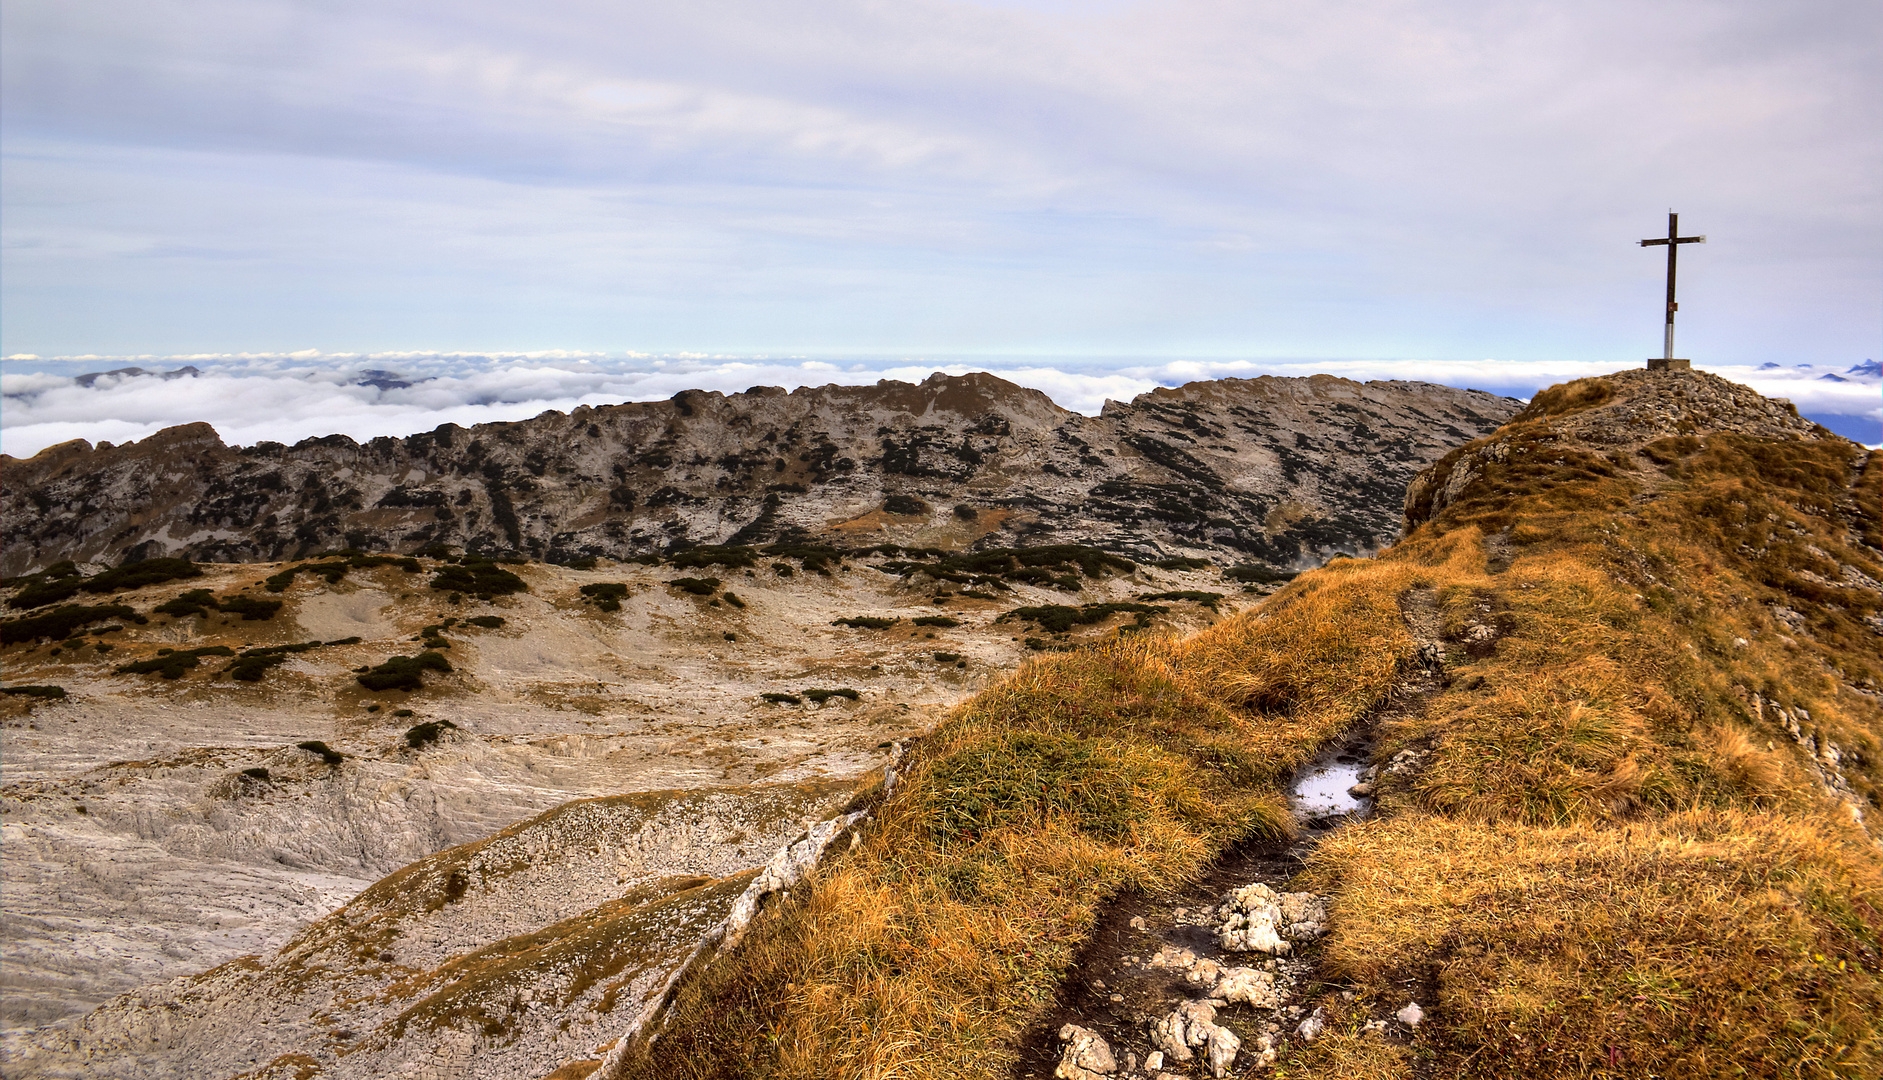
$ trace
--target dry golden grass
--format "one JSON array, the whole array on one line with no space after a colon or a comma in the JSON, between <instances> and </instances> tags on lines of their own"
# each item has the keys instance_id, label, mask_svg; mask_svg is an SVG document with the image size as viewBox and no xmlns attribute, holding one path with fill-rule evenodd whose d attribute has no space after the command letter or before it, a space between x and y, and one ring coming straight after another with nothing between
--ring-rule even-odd
<instances>
[{"instance_id":1,"label":"dry golden grass","mask_svg":"<svg viewBox=\"0 0 1883 1080\"><path fill-rule=\"evenodd\" d=\"M1337 889L1325 968L1369 997L1399 1004L1416 998L1431 1015L1420 1042L1442 1076L1875 1076L1883 1073L1882 878L1869 841L1854 830L1786 816L1694 810L1623 828L1590 829L1495 825L1416 814L1343 831L1322 845L1311 878L1317 886ZM1323 1063L1302 1058L1312 1075L1352 1076L1338 1057Z\"/></svg>"},{"instance_id":2,"label":"dry golden grass","mask_svg":"<svg viewBox=\"0 0 1883 1080\"><path fill-rule=\"evenodd\" d=\"M1401 604L1429 596L1455 682L1418 713L1398 716L1380 732L1379 758L1410 747L1425 753L1422 773L1385 782L1384 821L1342 833L1322 847L1309 876L1335 896L1328 971L1360 992L1352 1006L1330 995L1330 1034L1285 1056L1277 1076L1493 1076L1883 1076L1878 850L1764 701L1808 714L1813 738L1842 747L1841 782L1877 816L1883 789L1883 708L1852 689L1883 680L1875 636L1862 621L1883 599L1837 584L1846 564L1883 578L1874 550L1876 502L1846 445L1691 436L1599 455L1555 439L1551 418L1603 406L1616 391L1598 380L1548 392L1499 436L1509 445L1451 505L1376 560L1341 560L1301 577L1262 608L1182 640L1141 637L1036 660L966 704L922 743L856 849L831 861L764 918L738 951L683 987L655 1051L629 1064L631 1076L993 1077L1009 1071L1017 1037L1050 999L1108 896L1194 877L1232 840L1287 828L1276 786L1316 748L1384 702L1415 647ZM1366 1010L1389 1014L1414 996L1434 1012L1408 1047L1363 1032ZM1493 573L1487 546L1513 557Z\"/></svg>"}]
</instances>

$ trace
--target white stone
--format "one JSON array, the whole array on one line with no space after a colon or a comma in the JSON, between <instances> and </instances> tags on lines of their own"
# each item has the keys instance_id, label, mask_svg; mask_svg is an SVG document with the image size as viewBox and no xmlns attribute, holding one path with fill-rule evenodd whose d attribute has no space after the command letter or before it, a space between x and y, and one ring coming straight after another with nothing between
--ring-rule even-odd
<instances>
[{"instance_id":1,"label":"white stone","mask_svg":"<svg viewBox=\"0 0 1883 1080\"><path fill-rule=\"evenodd\" d=\"M1244 1003L1257 1008L1276 1008L1279 1004L1275 976L1269 972L1247 967L1234 967L1223 970L1212 991L1215 996L1231 1003Z\"/></svg>"},{"instance_id":2,"label":"white stone","mask_svg":"<svg viewBox=\"0 0 1883 1080\"><path fill-rule=\"evenodd\" d=\"M1395 1014L1397 1021L1409 1027L1417 1027L1425 1017L1424 1011L1416 1002L1412 1002Z\"/></svg>"},{"instance_id":3,"label":"white stone","mask_svg":"<svg viewBox=\"0 0 1883 1080\"><path fill-rule=\"evenodd\" d=\"M1061 1080L1093 1080L1116 1072L1117 1064L1114 1054L1106 1041L1097 1033L1081 1026L1068 1023L1059 1030L1059 1038L1067 1043L1054 1075Z\"/></svg>"},{"instance_id":4,"label":"white stone","mask_svg":"<svg viewBox=\"0 0 1883 1080\"><path fill-rule=\"evenodd\" d=\"M1297 1036L1307 1043L1314 1043L1325 1030L1325 1019L1322 1010L1316 1009L1314 1013L1300 1023L1296 1030Z\"/></svg>"}]
</instances>

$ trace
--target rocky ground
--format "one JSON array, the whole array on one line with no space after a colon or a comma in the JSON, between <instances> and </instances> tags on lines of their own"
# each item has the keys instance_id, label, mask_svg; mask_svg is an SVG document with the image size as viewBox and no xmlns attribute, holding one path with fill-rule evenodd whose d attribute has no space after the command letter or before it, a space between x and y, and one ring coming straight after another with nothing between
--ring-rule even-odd
<instances>
[{"instance_id":1,"label":"rocky ground","mask_svg":"<svg viewBox=\"0 0 1883 1080\"><path fill-rule=\"evenodd\" d=\"M1297 830L1289 842L1247 842L1228 851L1198 881L1165 896L1126 895L1106 906L1098 928L1061 988L1061 998L1026 1038L1016 1080L1111 1080L1238 1076L1274 1064L1290 1039L1314 1043L1328 1019L1312 1002L1328 990L1317 974L1321 939L1329 928L1328 897L1289 888L1324 835L1374 814L1374 794L1383 787L1408 784L1420 765L1418 751L1403 752L1387 762L1371 764L1373 727L1418 710L1445 684L1439 618L1430 589L1419 589L1406 596L1401 610L1419 648L1419 663L1409 668L1382 709L1303 768L1287 790ZM1362 1022L1382 1039L1405 1041L1426 1015L1412 986L1403 1008Z\"/></svg>"},{"instance_id":2,"label":"rocky ground","mask_svg":"<svg viewBox=\"0 0 1883 1080\"><path fill-rule=\"evenodd\" d=\"M689 390L668 401L547 412L531 420L356 442L342 436L229 448L206 423L180 426L125 446L65 443L22 461L0 456L0 574L19 575L67 559L104 561L171 555L230 562L282 559L343 547L408 553L438 543L565 562L587 555L622 559L679 544L747 544L808 537L949 547L997 534L1003 546L1073 541L1149 560L1185 556L1293 567L1318 564L1334 551L1373 551L1396 536L1406 483L1446 451L1493 430L1522 404L1490 393L1412 382L1358 382L1327 376L1217 380L1155 390L1089 418L1060 408L1044 395L985 374L937 375L917 384L886 381L874 387L754 388L733 396Z\"/></svg>"},{"instance_id":3,"label":"rocky ground","mask_svg":"<svg viewBox=\"0 0 1883 1080\"><path fill-rule=\"evenodd\" d=\"M204 575L106 596L143 614L190 589L284 600L273 618L248 622L225 612L119 621L64 640L7 644L2 654L8 685L60 685L66 699L0 698L5 714L4 825L7 1075L90 1075L106 1060L126 1063L120 1075L233 1076L313 1045L346 1046L344 1075L383 1075L406 1060L453 1060L452 1025L415 1039L402 1013L494 949L535 956L531 936L571 918L638 944L606 978L562 970L530 992L585 1020L551 1035L520 1022L488 1076L544 1072L607 1041L694 927L711 924L738 893L739 873L759 865L807 819L829 815L909 737L1030 652L1135 625L1129 612L1059 633L1000 615L1022 606L1123 601L1166 591L1216 592L1220 604L1159 600L1149 628L1193 629L1264 596L1209 569L1116 571L1081 579L1078 591L1015 584L982 600L930 575L886 573L879 555L817 572L714 568L720 586L699 596L670 583L705 571L633 564L512 566L528 591L458 604L397 565L352 569L334 584L304 573L278 595L258 587L283 564L203 565ZM450 901L341 905L400 868L479 858L503 829L535 839L488 882L473 874ZM174 680L116 669L172 651L357 640L292 654L253 684L231 678L231 659L209 656ZM367 691L356 672L426 646L444 640L452 672L425 672L422 690ZM603 611L582 585L625 585L619 611ZM314 990L296 973L321 966L348 974ZM71 1027L78 1014L140 986L145 989ZM574 833L560 826L573 806L596 818ZM535 859L555 864L553 879L517 869ZM896 620L886 627L832 625L845 617ZM437 721L436 738L415 744L409 733ZM854 690L814 704L809 691ZM153 1033L153 1011L174 1023Z\"/></svg>"}]
</instances>

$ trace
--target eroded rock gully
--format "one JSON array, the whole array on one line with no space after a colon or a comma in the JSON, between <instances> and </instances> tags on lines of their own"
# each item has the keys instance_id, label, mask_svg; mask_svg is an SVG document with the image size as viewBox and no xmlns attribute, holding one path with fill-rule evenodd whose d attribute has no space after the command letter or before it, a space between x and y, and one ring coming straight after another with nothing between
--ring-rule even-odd
<instances>
[{"instance_id":1,"label":"eroded rock gully","mask_svg":"<svg viewBox=\"0 0 1883 1080\"><path fill-rule=\"evenodd\" d=\"M1322 1032L1324 1018L1311 1002L1338 984L1322 976L1320 954L1329 919L1328 897L1288 888L1322 838L1345 824L1371 816L1373 784L1381 772L1403 775L1417 771L1425 755L1417 749L1404 750L1385 761L1373 761L1372 733L1381 722L1419 709L1445 682L1434 591L1417 588L1402 598L1402 613L1418 647L1388 700L1367 720L1327 746L1292 779L1288 792L1298 831L1293 841L1250 841L1232 847L1196 881L1167 895L1123 895L1107 906L1092 937L1061 987L1059 1000L1026 1035L1013 1075L1017 1080L1168 1080L1248 1074L1275 1065L1292 1042L1313 1042ZM1384 1038L1406 1038L1425 1016L1422 1004L1409 1000L1395 1012L1374 1017L1367 1024Z\"/></svg>"}]
</instances>

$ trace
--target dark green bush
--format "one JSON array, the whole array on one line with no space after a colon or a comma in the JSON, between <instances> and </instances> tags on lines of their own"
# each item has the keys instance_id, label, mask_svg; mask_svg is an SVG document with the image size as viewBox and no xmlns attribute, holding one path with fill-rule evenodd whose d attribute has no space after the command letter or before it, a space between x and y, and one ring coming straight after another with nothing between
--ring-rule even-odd
<instances>
[{"instance_id":1,"label":"dark green bush","mask_svg":"<svg viewBox=\"0 0 1883 1080\"><path fill-rule=\"evenodd\" d=\"M319 640L300 643L256 648L244 651L225 671L238 681L256 682L261 680L268 669L284 663L287 655L306 652L324 646ZM360 639L353 638L324 643L328 645L356 644Z\"/></svg>"},{"instance_id":2,"label":"dark green bush","mask_svg":"<svg viewBox=\"0 0 1883 1080\"><path fill-rule=\"evenodd\" d=\"M240 771L239 775L252 779L265 782L271 781L271 775L269 770L264 767L252 767Z\"/></svg>"},{"instance_id":3,"label":"dark green bush","mask_svg":"<svg viewBox=\"0 0 1883 1080\"><path fill-rule=\"evenodd\" d=\"M701 596L709 596L719 589L722 583L717 577L699 578L685 577L672 580L668 584L681 589L689 594Z\"/></svg>"},{"instance_id":4,"label":"dark green bush","mask_svg":"<svg viewBox=\"0 0 1883 1080\"><path fill-rule=\"evenodd\" d=\"M602 612L612 612L621 610L621 601L629 595L629 586L624 583L595 583L581 586L579 592Z\"/></svg>"},{"instance_id":5,"label":"dark green bush","mask_svg":"<svg viewBox=\"0 0 1883 1080\"><path fill-rule=\"evenodd\" d=\"M417 750L437 741L444 732L457 729L457 725L447 719L440 719L419 724L409 729L405 734L405 742L410 749ZM401 710L404 715L411 715L410 710Z\"/></svg>"},{"instance_id":6,"label":"dark green bush","mask_svg":"<svg viewBox=\"0 0 1883 1080\"><path fill-rule=\"evenodd\" d=\"M395 710L391 715L396 718L406 718L415 715L414 710L407 708Z\"/></svg>"},{"instance_id":7,"label":"dark green bush","mask_svg":"<svg viewBox=\"0 0 1883 1080\"><path fill-rule=\"evenodd\" d=\"M736 608L742 609L747 606L745 602L735 594L730 592L727 592L722 595L725 602Z\"/></svg>"},{"instance_id":8,"label":"dark green bush","mask_svg":"<svg viewBox=\"0 0 1883 1080\"><path fill-rule=\"evenodd\" d=\"M978 519L978 511L975 507L965 504L958 504L953 509L954 516L965 521L974 521Z\"/></svg>"},{"instance_id":9,"label":"dark green bush","mask_svg":"<svg viewBox=\"0 0 1883 1080\"><path fill-rule=\"evenodd\" d=\"M916 497L901 494L889 496L884 502L883 509L888 513L901 516L911 516L924 515L930 513L930 507L922 500Z\"/></svg>"},{"instance_id":10,"label":"dark green bush","mask_svg":"<svg viewBox=\"0 0 1883 1080\"><path fill-rule=\"evenodd\" d=\"M220 605L209 589L193 589L183 593L154 607L153 612L180 618L192 616L207 616L211 610L220 610Z\"/></svg>"},{"instance_id":11,"label":"dark green bush","mask_svg":"<svg viewBox=\"0 0 1883 1080\"><path fill-rule=\"evenodd\" d=\"M261 655L245 654L238 658L225 670L235 681L258 682L262 680L266 671L271 668L285 663L286 656L278 653Z\"/></svg>"},{"instance_id":12,"label":"dark green bush","mask_svg":"<svg viewBox=\"0 0 1883 1080\"><path fill-rule=\"evenodd\" d=\"M938 651L933 653L933 657L937 662L948 664L956 663L962 659L962 655L949 652Z\"/></svg>"},{"instance_id":13,"label":"dark green bush","mask_svg":"<svg viewBox=\"0 0 1883 1080\"><path fill-rule=\"evenodd\" d=\"M1213 592L1189 590L1140 595L1139 600L1163 600L1195 602L1215 610L1224 598L1224 594Z\"/></svg>"},{"instance_id":14,"label":"dark green bush","mask_svg":"<svg viewBox=\"0 0 1883 1080\"><path fill-rule=\"evenodd\" d=\"M959 620L946 616L921 616L913 619L914 626L950 628L961 626Z\"/></svg>"},{"instance_id":15,"label":"dark green bush","mask_svg":"<svg viewBox=\"0 0 1883 1080\"><path fill-rule=\"evenodd\" d=\"M110 604L106 605L64 605L49 612L0 623L0 645L44 639L62 640L69 637L80 628L115 618L122 618L134 621L148 621L127 605Z\"/></svg>"},{"instance_id":16,"label":"dark green bush","mask_svg":"<svg viewBox=\"0 0 1883 1080\"><path fill-rule=\"evenodd\" d=\"M337 561L302 563L285 569L264 579L264 587L271 592L285 591L298 573L308 573L323 577L328 584L338 584L351 569L363 569L384 566L397 566L409 573L420 573L423 565L416 559L408 556L368 555L348 550L325 553L317 558L333 558Z\"/></svg>"},{"instance_id":17,"label":"dark green bush","mask_svg":"<svg viewBox=\"0 0 1883 1080\"><path fill-rule=\"evenodd\" d=\"M1180 557L1155 561L1151 565L1160 569L1173 570L1193 570L1206 569L1213 565L1208 559Z\"/></svg>"},{"instance_id":18,"label":"dark green bush","mask_svg":"<svg viewBox=\"0 0 1883 1080\"><path fill-rule=\"evenodd\" d=\"M66 600L79 592L85 580L72 561L64 560L36 573L11 580L3 584L20 586L19 592L9 601L9 606L18 609L37 607Z\"/></svg>"},{"instance_id":19,"label":"dark green bush","mask_svg":"<svg viewBox=\"0 0 1883 1080\"><path fill-rule=\"evenodd\" d=\"M1139 615L1139 625L1147 625L1149 615L1168 613L1168 607L1125 602L1127 603L1094 603L1075 608L1063 605L1047 605L1016 608L1000 616L997 621L1019 620L1035 622L1043 628L1056 633L1067 633L1076 625L1086 625L1098 623L1117 613L1134 613Z\"/></svg>"},{"instance_id":20,"label":"dark green bush","mask_svg":"<svg viewBox=\"0 0 1883 1080\"><path fill-rule=\"evenodd\" d=\"M487 601L495 596L527 591L527 585L520 577L487 558L467 556L460 564L442 566L430 583L430 587L441 591L467 593Z\"/></svg>"},{"instance_id":21,"label":"dark green bush","mask_svg":"<svg viewBox=\"0 0 1883 1080\"><path fill-rule=\"evenodd\" d=\"M838 688L834 689L816 689L806 690L803 696L812 702L820 704L834 697L846 698L850 700L860 700L859 692L850 688Z\"/></svg>"},{"instance_id":22,"label":"dark green bush","mask_svg":"<svg viewBox=\"0 0 1883 1080\"><path fill-rule=\"evenodd\" d=\"M94 576L82 585L86 592L101 593L132 589L173 580L200 577L203 571L186 559L165 557L124 564Z\"/></svg>"},{"instance_id":23,"label":"dark green bush","mask_svg":"<svg viewBox=\"0 0 1883 1080\"><path fill-rule=\"evenodd\" d=\"M778 576L785 577L789 577L794 576L795 571L789 564L779 562L771 564L771 568Z\"/></svg>"},{"instance_id":24,"label":"dark green bush","mask_svg":"<svg viewBox=\"0 0 1883 1080\"><path fill-rule=\"evenodd\" d=\"M317 740L310 740L297 743L296 747L319 755L325 763L331 766L340 764L344 759L344 755L331 749L325 742Z\"/></svg>"},{"instance_id":25,"label":"dark green bush","mask_svg":"<svg viewBox=\"0 0 1883 1080\"><path fill-rule=\"evenodd\" d=\"M675 569L690 569L720 566L736 569L750 568L756 565L758 550L747 546L702 546L669 555L666 561Z\"/></svg>"},{"instance_id":26,"label":"dark green bush","mask_svg":"<svg viewBox=\"0 0 1883 1080\"><path fill-rule=\"evenodd\" d=\"M366 689L380 691L397 689L415 691L423 688L422 672L429 670L449 674L453 669L443 656L433 651L425 651L414 657L395 656L357 676L357 681Z\"/></svg>"},{"instance_id":27,"label":"dark green bush","mask_svg":"<svg viewBox=\"0 0 1883 1080\"><path fill-rule=\"evenodd\" d=\"M1222 572L1225 579L1248 583L1274 583L1292 580L1296 576L1296 572L1283 572L1261 564L1245 564L1231 567Z\"/></svg>"},{"instance_id":28,"label":"dark green bush","mask_svg":"<svg viewBox=\"0 0 1883 1080\"><path fill-rule=\"evenodd\" d=\"M67 693L62 687L54 685L19 685L8 687L0 688L0 693L44 699L61 699L66 697Z\"/></svg>"},{"instance_id":29,"label":"dark green bush","mask_svg":"<svg viewBox=\"0 0 1883 1080\"><path fill-rule=\"evenodd\" d=\"M284 605L282 601L253 598L245 595L238 594L224 599L220 602L222 611L240 615L244 621L266 621L272 619Z\"/></svg>"},{"instance_id":30,"label":"dark green bush","mask_svg":"<svg viewBox=\"0 0 1883 1080\"><path fill-rule=\"evenodd\" d=\"M786 693L768 692L760 695L764 701L775 704L784 704L797 705L802 703L802 699L798 696Z\"/></svg>"},{"instance_id":31,"label":"dark green bush","mask_svg":"<svg viewBox=\"0 0 1883 1080\"><path fill-rule=\"evenodd\" d=\"M155 658L123 665L114 670L119 674L146 674L155 673L167 680L179 679L189 670L199 666L201 656L232 657L236 655L233 649L223 646L216 646L190 650L161 650Z\"/></svg>"},{"instance_id":32,"label":"dark green bush","mask_svg":"<svg viewBox=\"0 0 1883 1080\"><path fill-rule=\"evenodd\" d=\"M841 618L834 620L831 625L877 630L885 629L898 623L901 619L893 617L889 618L861 616Z\"/></svg>"},{"instance_id":33,"label":"dark green bush","mask_svg":"<svg viewBox=\"0 0 1883 1080\"><path fill-rule=\"evenodd\" d=\"M469 617L461 621L466 625L489 629L501 628L505 623L504 617L489 615Z\"/></svg>"}]
</instances>

